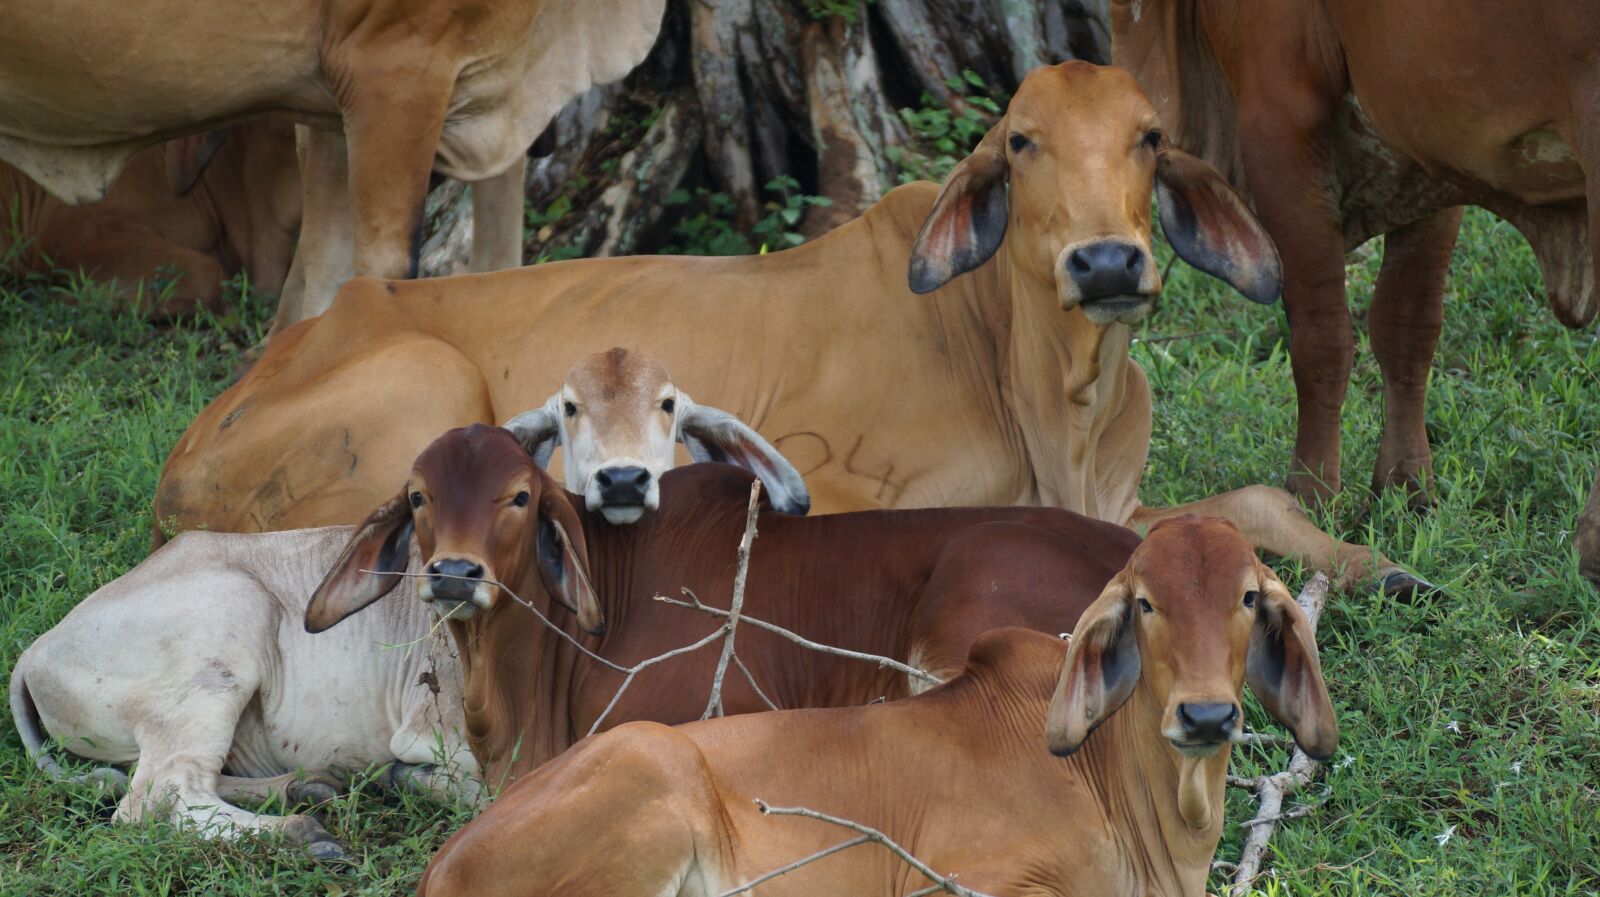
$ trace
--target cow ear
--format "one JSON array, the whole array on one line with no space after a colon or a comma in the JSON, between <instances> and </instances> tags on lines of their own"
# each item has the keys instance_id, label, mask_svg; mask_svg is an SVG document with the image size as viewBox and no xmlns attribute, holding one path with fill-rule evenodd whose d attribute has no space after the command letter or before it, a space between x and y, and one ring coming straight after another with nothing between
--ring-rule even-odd
<instances>
[{"instance_id":1,"label":"cow ear","mask_svg":"<svg viewBox=\"0 0 1600 897\"><path fill-rule=\"evenodd\" d=\"M547 469L554 450L561 443L560 422L560 392L550 397L544 405L539 408L525 412L513 418L504 425L524 448L541 469Z\"/></svg>"},{"instance_id":2,"label":"cow ear","mask_svg":"<svg viewBox=\"0 0 1600 897\"><path fill-rule=\"evenodd\" d=\"M1170 146L1159 151L1155 183L1162 227L1167 239L1177 254L1192 266L1226 282L1248 298L1261 304L1271 304L1280 296L1282 284L1281 264L1273 241L1232 187L1208 163Z\"/></svg>"},{"instance_id":3,"label":"cow ear","mask_svg":"<svg viewBox=\"0 0 1600 897\"><path fill-rule=\"evenodd\" d=\"M688 395L679 392L677 399L678 417L678 436L695 462L718 461L735 464L750 471L760 478L774 509L784 514L805 515L810 509L809 493L800 473L780 452L753 429L728 412L695 403Z\"/></svg>"},{"instance_id":4,"label":"cow ear","mask_svg":"<svg viewBox=\"0 0 1600 897\"><path fill-rule=\"evenodd\" d=\"M1132 594L1124 573L1119 573L1083 614L1073 632L1064 667L1046 716L1046 741L1051 752L1061 757L1074 753L1092 731L1126 701L1140 678L1141 662Z\"/></svg>"},{"instance_id":5,"label":"cow ear","mask_svg":"<svg viewBox=\"0 0 1600 897\"><path fill-rule=\"evenodd\" d=\"M170 186L178 197L186 196L194 188L211 159L226 140L229 132L224 129L180 137L168 142L163 149Z\"/></svg>"},{"instance_id":6,"label":"cow ear","mask_svg":"<svg viewBox=\"0 0 1600 897\"><path fill-rule=\"evenodd\" d=\"M1001 245L1006 232L1009 208L1007 193L1009 165L1005 152L1006 119L1002 118L987 133L970 155L952 169L912 246L909 273L910 289L919 294L934 291L957 276L972 270L987 261Z\"/></svg>"},{"instance_id":7,"label":"cow ear","mask_svg":"<svg viewBox=\"0 0 1600 897\"><path fill-rule=\"evenodd\" d=\"M400 581L409 561L409 547L413 531L412 510L405 490L375 511L354 531L348 544L312 596L305 613L304 625L308 632L317 633L326 630L387 594Z\"/></svg>"},{"instance_id":8,"label":"cow ear","mask_svg":"<svg viewBox=\"0 0 1600 897\"><path fill-rule=\"evenodd\" d=\"M1320 760L1331 756L1337 745L1337 724L1321 671L1319 657L1309 619L1278 578L1263 566L1261 577L1263 586L1249 645L1246 664L1246 679L1262 705L1293 733L1297 743L1307 755Z\"/></svg>"},{"instance_id":9,"label":"cow ear","mask_svg":"<svg viewBox=\"0 0 1600 897\"><path fill-rule=\"evenodd\" d=\"M558 601L577 615L579 627L594 635L603 634L605 626L604 616L588 572L586 542L581 522L566 493L553 480L547 477L539 499L537 564L544 587Z\"/></svg>"}]
</instances>

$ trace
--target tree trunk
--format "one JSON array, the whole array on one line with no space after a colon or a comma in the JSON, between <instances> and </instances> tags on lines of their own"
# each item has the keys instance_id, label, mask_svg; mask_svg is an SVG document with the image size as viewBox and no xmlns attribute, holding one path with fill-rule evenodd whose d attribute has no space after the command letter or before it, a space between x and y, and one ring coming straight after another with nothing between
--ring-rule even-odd
<instances>
[{"instance_id":1,"label":"tree trunk","mask_svg":"<svg viewBox=\"0 0 1600 897\"><path fill-rule=\"evenodd\" d=\"M535 145L527 176L529 262L577 256L650 253L671 245L681 251L742 251L814 237L857 215L899 181L917 176L938 176L978 138L1028 69L1074 57L1102 63L1110 59L1104 0L673 0L652 57L623 82L591 89L566 107ZM464 271L471 238L470 194L464 186L446 180L430 194L421 268L426 276Z\"/></svg>"}]
</instances>

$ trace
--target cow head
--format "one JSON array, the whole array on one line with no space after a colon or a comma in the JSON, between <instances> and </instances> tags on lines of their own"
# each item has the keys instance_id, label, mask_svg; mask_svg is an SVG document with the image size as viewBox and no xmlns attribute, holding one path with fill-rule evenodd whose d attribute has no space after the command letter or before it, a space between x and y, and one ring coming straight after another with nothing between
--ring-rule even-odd
<instances>
[{"instance_id":1,"label":"cow head","mask_svg":"<svg viewBox=\"0 0 1600 897\"><path fill-rule=\"evenodd\" d=\"M1290 729L1306 754L1326 759L1337 745L1337 728L1309 621L1278 578L1259 559L1231 522L1216 518L1185 517L1156 523L1125 566L1078 621L1046 721L1046 740L1052 752L1064 756L1075 752L1089 735L1141 687L1145 693L1142 705L1152 709L1154 732L1137 732L1136 739L1159 738L1188 771L1243 735L1242 688L1247 680L1263 706ZM1198 778L1185 774L1180 785L1180 807L1186 820L1209 817Z\"/></svg>"},{"instance_id":2,"label":"cow head","mask_svg":"<svg viewBox=\"0 0 1600 897\"><path fill-rule=\"evenodd\" d=\"M518 416L505 424L543 468L558 445L564 446L563 471L567 489L584 496L586 506L614 524L630 524L659 505L659 477L675 465L674 444L682 441L695 461L724 461L742 466L759 476L776 511L801 515L809 510L809 497L801 475L774 447L730 413L696 403L675 385L663 364L647 354L616 348L583 358L570 369L562 386L542 407Z\"/></svg>"},{"instance_id":3,"label":"cow head","mask_svg":"<svg viewBox=\"0 0 1600 897\"><path fill-rule=\"evenodd\" d=\"M1161 277L1151 253L1151 198L1157 197L1164 232L1180 258L1225 281L1256 302L1271 303L1280 294L1281 267L1271 240L1237 194L1209 165L1169 145L1153 106L1129 74L1120 69L1071 62L1035 70L1026 77L1001 120L948 176L913 246L910 268L911 289L927 293L1003 251L1010 270L1034 293L1055 296L1064 311L1079 308L1094 326L1135 322L1148 314L1161 290Z\"/></svg>"},{"instance_id":4,"label":"cow head","mask_svg":"<svg viewBox=\"0 0 1600 897\"><path fill-rule=\"evenodd\" d=\"M587 572L587 553L581 519L566 494L506 429L477 424L444 433L420 454L401 492L366 518L313 596L306 613L306 629L320 632L383 596L395 586L407 564L408 544L414 534L423 564L417 593L447 619L462 620L493 611L508 600L495 583L504 582L528 600L549 596L576 614L579 627L594 634L603 630L602 612Z\"/></svg>"}]
</instances>

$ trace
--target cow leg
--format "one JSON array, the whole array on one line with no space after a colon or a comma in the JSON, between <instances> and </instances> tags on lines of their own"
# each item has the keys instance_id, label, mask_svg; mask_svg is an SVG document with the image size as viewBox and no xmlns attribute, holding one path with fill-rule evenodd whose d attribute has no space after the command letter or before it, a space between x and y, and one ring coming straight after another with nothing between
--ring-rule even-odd
<instances>
[{"instance_id":1,"label":"cow leg","mask_svg":"<svg viewBox=\"0 0 1600 897\"><path fill-rule=\"evenodd\" d=\"M319 804L335 799L343 788L344 782L328 774L297 772L272 777L256 778L219 775L217 781L217 794L229 803L244 802L264 803L274 799L287 806L302 803Z\"/></svg>"},{"instance_id":2,"label":"cow leg","mask_svg":"<svg viewBox=\"0 0 1600 897\"><path fill-rule=\"evenodd\" d=\"M1160 520L1189 514L1224 517L1233 522L1243 536L1257 548L1325 572L1342 588L1375 579L1388 594L1403 594L1433 588L1429 583L1407 572L1375 550L1337 540L1317 528L1305 514L1294 497L1283 490L1263 485L1255 485L1170 508L1138 507L1129 523L1130 527L1143 530Z\"/></svg>"},{"instance_id":3,"label":"cow leg","mask_svg":"<svg viewBox=\"0 0 1600 897\"><path fill-rule=\"evenodd\" d=\"M300 235L287 283L282 293L269 338L288 326L306 318L319 315L327 309L340 286L354 275L354 235L348 186L347 148L343 135L296 125L296 134L302 184L303 215Z\"/></svg>"},{"instance_id":4,"label":"cow leg","mask_svg":"<svg viewBox=\"0 0 1600 897\"><path fill-rule=\"evenodd\" d=\"M477 273L516 267L522 265L523 243L526 155L522 154L504 173L472 183L473 243L468 267L470 272Z\"/></svg>"},{"instance_id":5,"label":"cow leg","mask_svg":"<svg viewBox=\"0 0 1600 897\"><path fill-rule=\"evenodd\" d=\"M1600 74L1591 67L1586 80L1587 102L1583 103L1578 122L1580 133L1576 142L1586 178L1588 228L1591 267L1585 282L1592 295L1600 292ZM1578 520L1575 542L1578 555L1580 573L1600 589L1600 477L1597 477ZM1582 303L1581 313L1586 316L1593 314L1593 298L1591 294L1591 301Z\"/></svg>"},{"instance_id":6,"label":"cow leg","mask_svg":"<svg viewBox=\"0 0 1600 897\"><path fill-rule=\"evenodd\" d=\"M352 69L362 73L344 110L349 157L349 194L354 225L354 266L357 274L389 278L415 278L424 220L424 204L454 77L440 77L428 71L397 73L362 68L358 61Z\"/></svg>"},{"instance_id":7,"label":"cow leg","mask_svg":"<svg viewBox=\"0 0 1600 897\"><path fill-rule=\"evenodd\" d=\"M1442 323L1445 280L1463 214L1461 206L1441 211L1388 233L1368 325L1372 348L1383 374L1385 419L1371 487L1375 493L1393 485L1407 488L1416 504L1425 504L1432 487L1431 457L1424 420L1428 378Z\"/></svg>"}]
</instances>

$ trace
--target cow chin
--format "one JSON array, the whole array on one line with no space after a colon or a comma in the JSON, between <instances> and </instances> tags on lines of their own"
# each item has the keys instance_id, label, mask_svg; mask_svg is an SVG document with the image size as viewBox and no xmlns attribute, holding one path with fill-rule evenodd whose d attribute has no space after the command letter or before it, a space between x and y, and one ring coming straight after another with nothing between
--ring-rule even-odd
<instances>
[{"instance_id":1,"label":"cow chin","mask_svg":"<svg viewBox=\"0 0 1600 897\"><path fill-rule=\"evenodd\" d=\"M1086 301L1079 304L1086 318L1096 327L1105 327L1117 323L1132 325L1144 320L1154 309L1157 297L1140 295L1124 295Z\"/></svg>"},{"instance_id":2,"label":"cow chin","mask_svg":"<svg viewBox=\"0 0 1600 897\"><path fill-rule=\"evenodd\" d=\"M602 506L599 511L607 522L614 525L631 525L641 519L647 509L642 505L613 505L611 506Z\"/></svg>"}]
</instances>

